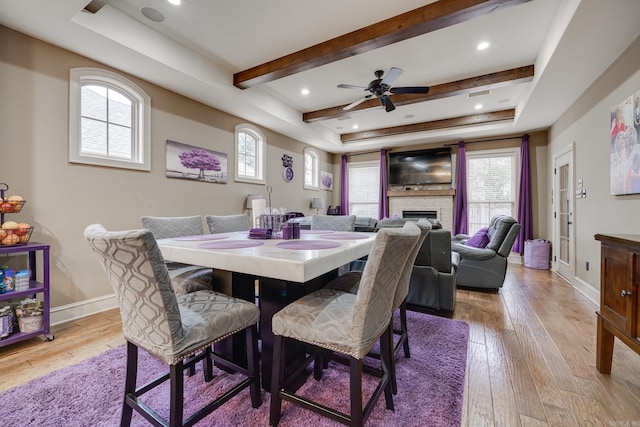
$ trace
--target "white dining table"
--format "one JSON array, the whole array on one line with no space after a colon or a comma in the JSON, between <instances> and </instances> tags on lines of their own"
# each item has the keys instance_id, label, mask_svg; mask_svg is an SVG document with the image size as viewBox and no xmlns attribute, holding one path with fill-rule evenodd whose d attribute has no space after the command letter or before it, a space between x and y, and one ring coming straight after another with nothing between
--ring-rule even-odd
<instances>
[{"instance_id":1,"label":"white dining table","mask_svg":"<svg viewBox=\"0 0 640 427\"><path fill-rule=\"evenodd\" d=\"M256 301L255 282L259 283L258 303L260 308L261 366L262 387L270 392L272 362L273 336L271 329L271 319L274 314L290 303L323 286L337 275L340 267L369 254L377 234L366 232L336 232L309 230L301 230L300 240L266 239L250 239L248 231L164 239L160 238L157 242L165 260L214 268L214 286L217 290L239 298ZM215 345L217 350L241 364L247 363L244 337L239 333ZM291 373L304 359L305 347L290 345L287 352L286 370ZM297 249L288 249L281 246L292 246ZM324 249L312 249L308 247L321 247Z\"/></svg>"},{"instance_id":2,"label":"white dining table","mask_svg":"<svg viewBox=\"0 0 640 427\"><path fill-rule=\"evenodd\" d=\"M178 238L158 239L158 245L165 259L176 262L209 267L216 269L268 278L304 283L359 258L368 255L375 238L376 233L354 232L335 232L308 230L301 230L300 241L276 239L249 239L247 231ZM298 243L303 246L305 242L312 242L340 244L334 248L318 249L283 249L277 245L281 244ZM235 248L211 248L206 246L221 246L236 241L246 242L257 246Z\"/></svg>"}]
</instances>

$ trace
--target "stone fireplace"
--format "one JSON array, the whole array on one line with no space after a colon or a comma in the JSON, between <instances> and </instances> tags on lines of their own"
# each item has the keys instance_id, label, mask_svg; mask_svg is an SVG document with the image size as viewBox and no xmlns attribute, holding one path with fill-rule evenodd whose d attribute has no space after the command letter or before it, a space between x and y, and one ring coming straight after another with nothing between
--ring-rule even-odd
<instances>
[{"instance_id":1,"label":"stone fireplace","mask_svg":"<svg viewBox=\"0 0 640 427\"><path fill-rule=\"evenodd\" d=\"M402 218L421 218L434 219L438 219L438 211L434 210L402 210Z\"/></svg>"},{"instance_id":2,"label":"stone fireplace","mask_svg":"<svg viewBox=\"0 0 640 427\"><path fill-rule=\"evenodd\" d=\"M388 191L387 195L389 200L389 217L419 217L436 218L441 222L444 229L451 230L453 227L453 200L455 193L454 189L437 190L414 190Z\"/></svg>"}]
</instances>

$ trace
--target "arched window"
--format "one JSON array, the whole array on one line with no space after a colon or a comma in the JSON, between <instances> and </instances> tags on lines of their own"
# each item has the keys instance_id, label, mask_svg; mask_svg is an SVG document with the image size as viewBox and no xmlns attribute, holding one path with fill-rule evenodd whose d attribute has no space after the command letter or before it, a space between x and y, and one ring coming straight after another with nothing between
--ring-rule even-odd
<instances>
[{"instance_id":1,"label":"arched window","mask_svg":"<svg viewBox=\"0 0 640 427\"><path fill-rule=\"evenodd\" d=\"M263 133L257 127L247 124L242 124L235 127L235 149L236 157L235 180L239 181L257 183L265 183L265 162L266 152L265 154L266 139Z\"/></svg>"},{"instance_id":2,"label":"arched window","mask_svg":"<svg viewBox=\"0 0 640 427\"><path fill-rule=\"evenodd\" d=\"M73 68L70 73L69 162L149 171L151 169L150 140L150 97L137 85L124 77L110 71L93 68Z\"/></svg>"},{"instance_id":3,"label":"arched window","mask_svg":"<svg viewBox=\"0 0 640 427\"><path fill-rule=\"evenodd\" d=\"M304 189L319 189L319 182L318 177L319 173L318 160L318 154L314 149L310 148L306 148L304 151Z\"/></svg>"}]
</instances>

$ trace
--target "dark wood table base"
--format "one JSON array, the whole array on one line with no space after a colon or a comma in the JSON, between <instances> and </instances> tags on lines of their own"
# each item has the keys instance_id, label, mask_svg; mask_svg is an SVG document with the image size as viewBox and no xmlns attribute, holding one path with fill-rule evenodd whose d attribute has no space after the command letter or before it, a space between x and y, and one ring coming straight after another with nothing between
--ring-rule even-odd
<instances>
[{"instance_id":1,"label":"dark wood table base","mask_svg":"<svg viewBox=\"0 0 640 427\"><path fill-rule=\"evenodd\" d=\"M337 270L324 274L305 283L301 283L269 278L259 278L249 275L216 270L214 277L217 283L216 291L249 301L256 302L260 308L259 335L262 342L260 348L262 388L270 392L273 357L273 345L274 337L271 327L271 320L274 314L292 302L312 292L321 288L339 275ZM215 344L216 351L220 352L242 366L246 366L246 344L244 333L239 333ZM294 346L288 345L287 349L286 374L295 370L305 359L306 350L303 345ZM255 283L257 278L259 282L259 292L256 299L256 288Z\"/></svg>"}]
</instances>

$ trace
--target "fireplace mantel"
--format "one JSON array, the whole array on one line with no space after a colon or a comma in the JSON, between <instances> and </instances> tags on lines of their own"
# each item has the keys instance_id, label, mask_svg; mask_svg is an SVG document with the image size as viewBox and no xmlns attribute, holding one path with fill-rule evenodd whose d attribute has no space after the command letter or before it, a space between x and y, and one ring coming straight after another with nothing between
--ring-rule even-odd
<instances>
[{"instance_id":1,"label":"fireplace mantel","mask_svg":"<svg viewBox=\"0 0 640 427\"><path fill-rule=\"evenodd\" d=\"M408 197L417 196L421 197L440 196L455 196L455 189L436 189L432 190L415 190L393 191L388 191L387 194L388 197Z\"/></svg>"}]
</instances>

